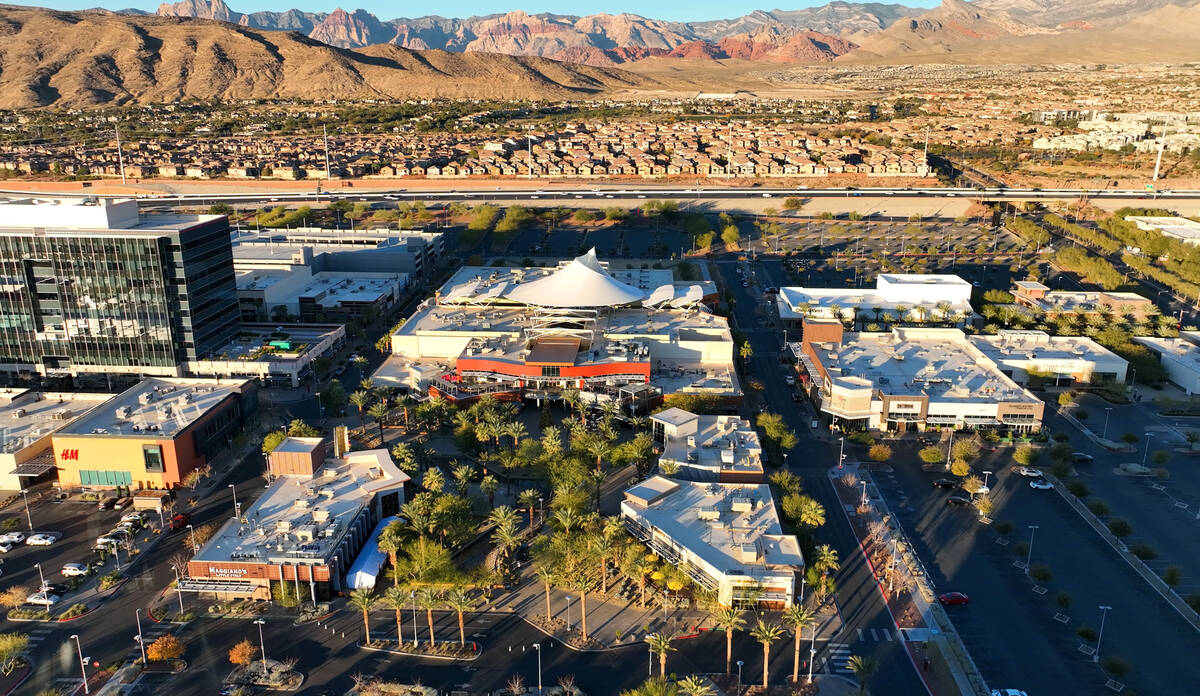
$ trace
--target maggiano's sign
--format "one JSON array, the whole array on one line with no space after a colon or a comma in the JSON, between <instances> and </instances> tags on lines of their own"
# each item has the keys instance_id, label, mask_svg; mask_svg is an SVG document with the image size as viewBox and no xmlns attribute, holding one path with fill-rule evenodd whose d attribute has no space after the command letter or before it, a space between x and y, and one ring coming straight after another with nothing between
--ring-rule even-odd
<instances>
[{"instance_id":1,"label":"maggiano's sign","mask_svg":"<svg viewBox=\"0 0 1200 696\"><path fill-rule=\"evenodd\" d=\"M234 577L241 577L248 574L248 570L244 568L235 568L215 567L209 566L208 569L209 574L213 576Z\"/></svg>"}]
</instances>

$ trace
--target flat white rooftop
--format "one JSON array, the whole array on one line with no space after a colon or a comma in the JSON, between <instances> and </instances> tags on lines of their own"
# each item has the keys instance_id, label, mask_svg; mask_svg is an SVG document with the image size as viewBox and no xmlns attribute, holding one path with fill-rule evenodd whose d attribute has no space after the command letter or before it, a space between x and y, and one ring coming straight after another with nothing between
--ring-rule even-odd
<instances>
[{"instance_id":1,"label":"flat white rooftop","mask_svg":"<svg viewBox=\"0 0 1200 696\"><path fill-rule=\"evenodd\" d=\"M44 229L49 236L79 230L98 231L149 232L178 230L220 217L215 215L183 215L177 214L139 215L137 200L89 197L39 198L30 197L0 199L0 233L28 233L30 228Z\"/></svg>"},{"instance_id":2,"label":"flat white rooftop","mask_svg":"<svg viewBox=\"0 0 1200 696\"><path fill-rule=\"evenodd\" d=\"M927 395L930 400L967 402L980 400L1037 402L1036 398L1001 372L994 362L988 358L957 329L929 329L897 328L889 333L847 333L839 346L813 345L832 378L863 378L885 394L902 395Z\"/></svg>"},{"instance_id":3,"label":"flat white rooftop","mask_svg":"<svg viewBox=\"0 0 1200 696\"><path fill-rule=\"evenodd\" d=\"M409 477L395 466L385 449L349 453L344 459L330 459L312 476L283 476L275 479L265 492L243 513L242 520L229 520L193 559L202 562L243 562L271 564L290 563L327 563L360 512L369 505L376 493L402 487Z\"/></svg>"},{"instance_id":4,"label":"flat white rooftop","mask_svg":"<svg viewBox=\"0 0 1200 696\"><path fill-rule=\"evenodd\" d=\"M721 573L754 578L777 574L777 570L803 568L804 560L795 537L783 534L768 485L681 481L656 476L627 489L622 507L625 513L634 515L655 528Z\"/></svg>"},{"instance_id":5,"label":"flat white rooftop","mask_svg":"<svg viewBox=\"0 0 1200 696\"><path fill-rule=\"evenodd\" d=\"M992 359L998 362L1009 359L1022 359L1042 361L1065 361L1080 360L1093 362L1124 361L1116 354L1087 337L1052 336L1042 331L1003 330L994 335L982 335L972 336L967 339Z\"/></svg>"},{"instance_id":6,"label":"flat white rooftop","mask_svg":"<svg viewBox=\"0 0 1200 696\"><path fill-rule=\"evenodd\" d=\"M230 396L241 392L246 382L235 380L226 380L222 383L212 380L179 380L160 378L148 378L97 406L88 413L59 430L63 435L90 435L173 438Z\"/></svg>"},{"instance_id":7,"label":"flat white rooftop","mask_svg":"<svg viewBox=\"0 0 1200 696\"><path fill-rule=\"evenodd\" d=\"M69 424L112 397L110 394L66 393L42 393L21 389L2 389L0 393L0 453L16 453Z\"/></svg>"},{"instance_id":8,"label":"flat white rooftop","mask_svg":"<svg viewBox=\"0 0 1200 696\"><path fill-rule=\"evenodd\" d=\"M1179 239L1191 244L1200 244L1200 223L1187 218L1168 216L1126 216L1125 220L1136 224L1140 230L1157 231L1167 236Z\"/></svg>"}]
</instances>

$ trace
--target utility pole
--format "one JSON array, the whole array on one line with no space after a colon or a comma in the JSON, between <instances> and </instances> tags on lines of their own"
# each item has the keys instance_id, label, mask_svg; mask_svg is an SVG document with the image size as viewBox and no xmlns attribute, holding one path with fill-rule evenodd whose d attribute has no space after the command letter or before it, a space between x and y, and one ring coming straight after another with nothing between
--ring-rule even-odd
<instances>
[{"instance_id":1,"label":"utility pole","mask_svg":"<svg viewBox=\"0 0 1200 696\"><path fill-rule=\"evenodd\" d=\"M123 153L119 131L119 127L114 127L118 152L119 167L123 185L127 183L125 170L123 160Z\"/></svg>"},{"instance_id":2,"label":"utility pole","mask_svg":"<svg viewBox=\"0 0 1200 696\"><path fill-rule=\"evenodd\" d=\"M327 126L323 124L323 136L325 153L325 167L326 179L328 182L331 178L331 172L329 154L329 147L327 131Z\"/></svg>"},{"instance_id":3,"label":"utility pole","mask_svg":"<svg viewBox=\"0 0 1200 696\"><path fill-rule=\"evenodd\" d=\"M1157 182L1159 178L1161 163L1165 147L1165 141L1167 128L1164 122L1162 138L1160 139L1158 151L1152 181Z\"/></svg>"}]
</instances>

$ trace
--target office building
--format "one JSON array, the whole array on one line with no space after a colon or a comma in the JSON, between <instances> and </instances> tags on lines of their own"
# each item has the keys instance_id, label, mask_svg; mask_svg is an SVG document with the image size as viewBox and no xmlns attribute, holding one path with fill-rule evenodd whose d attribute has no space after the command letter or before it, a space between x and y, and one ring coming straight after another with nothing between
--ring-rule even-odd
<instances>
[{"instance_id":1,"label":"office building","mask_svg":"<svg viewBox=\"0 0 1200 696\"><path fill-rule=\"evenodd\" d=\"M188 577L181 585L182 590L225 598L270 599L273 584L279 592L293 593L300 602L325 600L344 589L344 575L361 553L374 553L369 544L373 531L381 522L396 515L404 501L404 484L411 479L396 467L386 450L371 450L332 456L322 438L287 438L268 456L273 482L239 517L229 519L188 564Z\"/></svg>"},{"instance_id":2,"label":"office building","mask_svg":"<svg viewBox=\"0 0 1200 696\"><path fill-rule=\"evenodd\" d=\"M1200 394L1200 331L1181 331L1178 338L1134 337L1134 341L1145 346L1158 355L1161 365L1166 370L1169 381L1181 389L1189 396Z\"/></svg>"},{"instance_id":3,"label":"office building","mask_svg":"<svg viewBox=\"0 0 1200 696\"><path fill-rule=\"evenodd\" d=\"M66 489L80 486L99 489L164 490L180 486L190 473L211 463L215 455L232 444L233 437L240 432L246 418L257 406L257 391L253 382L186 379L149 378L98 405L52 434L55 463L59 471L60 485Z\"/></svg>"},{"instance_id":4,"label":"office building","mask_svg":"<svg viewBox=\"0 0 1200 696\"><path fill-rule=\"evenodd\" d=\"M1022 330L1003 330L994 335L971 336L968 340L998 366L1001 372L1020 384L1028 384L1033 377L1044 385L1064 387L1079 383L1125 382L1129 362L1087 337L1067 337L1051 336L1042 331Z\"/></svg>"},{"instance_id":5,"label":"office building","mask_svg":"<svg viewBox=\"0 0 1200 696\"><path fill-rule=\"evenodd\" d=\"M419 276L428 274L442 262L445 254L444 236L440 232L412 230L328 230L316 228L300 228L289 230L235 230L232 237L234 265L237 270L292 270L307 269L311 273L383 273Z\"/></svg>"},{"instance_id":6,"label":"office building","mask_svg":"<svg viewBox=\"0 0 1200 696\"><path fill-rule=\"evenodd\" d=\"M783 534L769 486L765 484L694 482L655 476L626 490L621 505L621 518L631 535L643 542L666 562L679 568L700 587L715 593L718 604L748 606L752 609L775 610L791 606L795 600L796 575L804 570L804 560L795 536Z\"/></svg>"},{"instance_id":7,"label":"office building","mask_svg":"<svg viewBox=\"0 0 1200 696\"><path fill-rule=\"evenodd\" d=\"M672 393L708 394L732 404L740 403L741 391L733 366L733 341L726 318L712 314L703 303L716 289L708 282L673 281L670 271L637 269L610 270L596 258L594 250L556 268L493 268L465 267L455 274L431 300L424 302L392 337L392 356L373 376L377 383L424 391L458 401L493 392L511 398L555 398L564 389L579 389L587 402L609 401L640 408Z\"/></svg>"},{"instance_id":8,"label":"office building","mask_svg":"<svg viewBox=\"0 0 1200 696\"><path fill-rule=\"evenodd\" d=\"M758 434L749 421L734 415L698 415L679 408L669 408L650 416L654 443L660 450L659 471L667 476L695 481L716 481L724 483L762 483L764 478L762 451Z\"/></svg>"},{"instance_id":9,"label":"office building","mask_svg":"<svg viewBox=\"0 0 1200 696\"><path fill-rule=\"evenodd\" d=\"M8 199L0 202L0 359L0 370L26 377L128 374L178 376L183 364L197 359L237 335L239 321L227 219L222 216L163 215L139 217L136 201L113 201L90 198L69 200Z\"/></svg>"},{"instance_id":10,"label":"office building","mask_svg":"<svg viewBox=\"0 0 1200 696\"><path fill-rule=\"evenodd\" d=\"M248 322L285 321L316 322L343 322L385 317L400 298L409 281L407 275L402 273L334 272L311 273L311 267L302 267L294 270L240 270L236 272L239 303L243 320Z\"/></svg>"},{"instance_id":11,"label":"office building","mask_svg":"<svg viewBox=\"0 0 1200 696\"><path fill-rule=\"evenodd\" d=\"M1040 430L1045 404L1003 371L999 365L958 329L896 328L886 333L845 333L839 322L805 322L803 342L798 357L811 383L818 407L834 427L844 430L874 430L903 431L945 427L958 428L1008 428L1019 433Z\"/></svg>"}]
</instances>

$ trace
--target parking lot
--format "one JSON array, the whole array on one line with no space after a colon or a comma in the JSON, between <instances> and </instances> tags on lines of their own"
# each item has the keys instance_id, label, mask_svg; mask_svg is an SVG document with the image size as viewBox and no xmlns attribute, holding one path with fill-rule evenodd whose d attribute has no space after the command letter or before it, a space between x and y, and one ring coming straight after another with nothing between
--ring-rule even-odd
<instances>
[{"instance_id":1,"label":"parking lot","mask_svg":"<svg viewBox=\"0 0 1200 696\"><path fill-rule=\"evenodd\" d=\"M894 471L874 475L880 491L910 537L938 592L964 591L971 599L967 605L946 608L990 687L1023 689L1034 695L1063 693L1063 685L1073 685L1071 693L1103 693L1108 676L1078 647L1086 642L1075 633L1082 626L1098 629L1102 606L1111 606L1101 646L1102 656L1119 655L1131 668L1120 680L1139 693L1193 692L1200 690L1200 666L1180 663L1180 657L1200 649L1200 636L1141 579L1053 490L1035 490L1011 466L1011 451L986 452L974 464L975 472L992 471L989 482L996 503L993 526L981 524L974 508L949 506L944 500L954 492L933 487L933 480L948 475L942 471L922 471L915 457L916 445L895 445ZM1016 565L1026 561L1049 568L1051 579L1037 582ZM1013 530L1002 535L995 526L1007 522ZM1057 602L1060 592L1070 598L1066 609Z\"/></svg>"}]
</instances>

